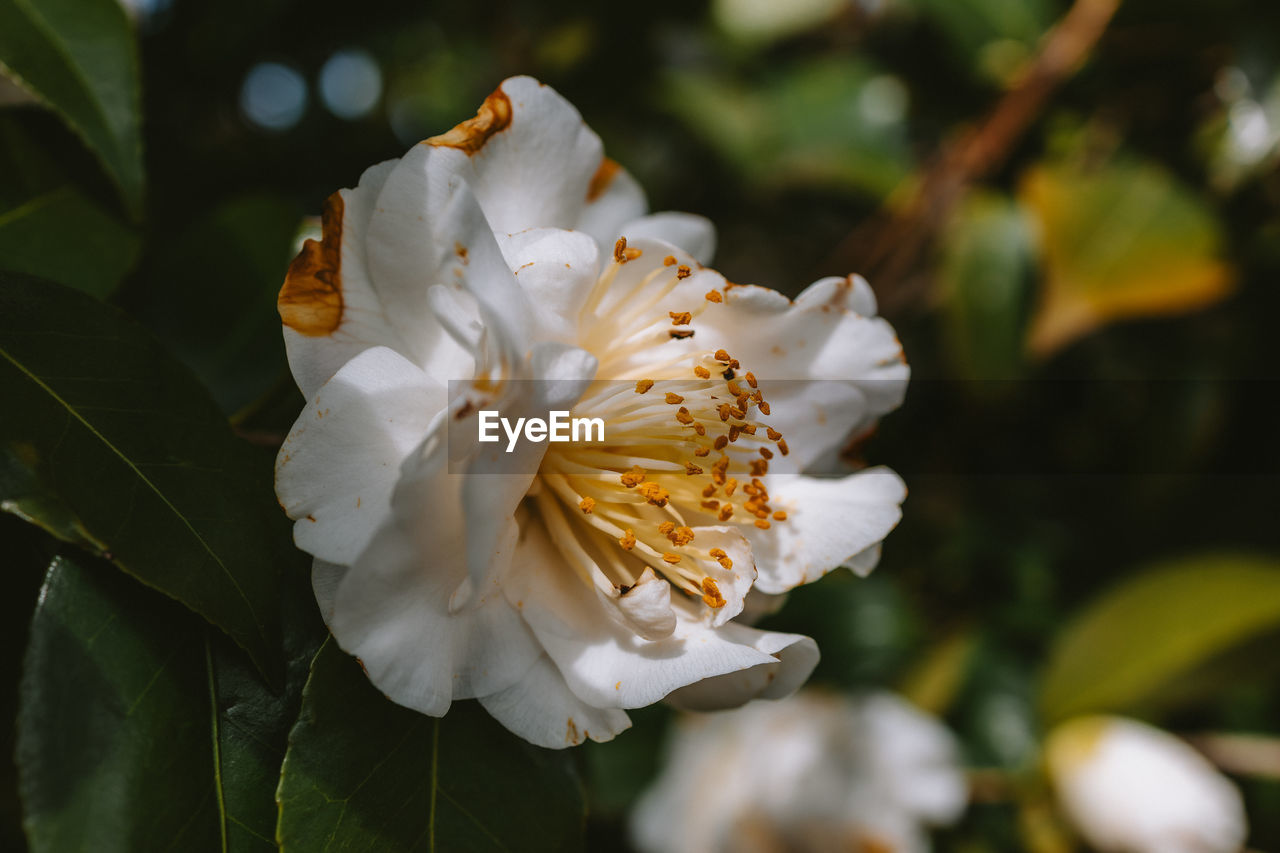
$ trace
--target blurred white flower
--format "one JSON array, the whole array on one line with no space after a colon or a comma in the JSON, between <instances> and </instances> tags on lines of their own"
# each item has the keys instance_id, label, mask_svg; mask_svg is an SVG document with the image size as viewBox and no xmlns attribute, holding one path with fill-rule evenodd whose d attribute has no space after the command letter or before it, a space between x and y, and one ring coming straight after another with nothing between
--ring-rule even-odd
<instances>
[{"instance_id":1,"label":"blurred white flower","mask_svg":"<svg viewBox=\"0 0 1280 853\"><path fill-rule=\"evenodd\" d=\"M1232 853L1241 849L1248 829L1239 790L1194 749L1170 734L1134 720L1101 716L1073 719L1055 729L1045 743L1047 761L1061 809L1089 844L1101 851L1124 853Z\"/></svg>"},{"instance_id":2,"label":"blurred white flower","mask_svg":"<svg viewBox=\"0 0 1280 853\"><path fill-rule=\"evenodd\" d=\"M928 827L949 825L959 818L967 801L967 783L959 765L956 738L937 720L892 694L880 692L853 698L810 692L776 703L756 702L735 711L682 718L669 745L667 764L635 808L631 823L633 841L646 853L717 853L721 851L874 851L878 853L905 853L929 850Z\"/></svg>"},{"instance_id":3,"label":"blurred white flower","mask_svg":"<svg viewBox=\"0 0 1280 853\"><path fill-rule=\"evenodd\" d=\"M291 370L309 403L279 452L276 486L300 547L315 556L313 583L323 614L340 646L360 658L372 682L393 700L430 715L444 715L453 699L475 697L508 728L538 745L563 746L610 738L630 724L624 710L662 700L704 710L788 695L806 679L818 657L810 638L754 630L734 621L749 590L779 594L845 563L864 573L876 563L880 542L898 521L905 490L897 475L882 469L822 480L800 474L811 462L902 400L908 372L892 328L876 316L871 289L858 277L822 279L793 301L770 289L732 284L707 267L715 240L710 222L687 214L649 214L638 183L602 153L601 141L559 94L529 78L513 78L488 97L477 116L364 173L357 188L332 195L325 207L321 242L309 241L291 267L279 300ZM557 410L603 420L606 442L477 444L479 413L489 409L513 421Z\"/></svg>"}]
</instances>

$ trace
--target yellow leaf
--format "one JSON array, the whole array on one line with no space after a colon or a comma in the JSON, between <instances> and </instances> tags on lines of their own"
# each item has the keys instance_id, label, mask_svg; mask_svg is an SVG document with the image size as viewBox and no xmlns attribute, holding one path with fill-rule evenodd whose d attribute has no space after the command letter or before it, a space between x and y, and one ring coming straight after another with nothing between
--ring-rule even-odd
<instances>
[{"instance_id":1,"label":"yellow leaf","mask_svg":"<svg viewBox=\"0 0 1280 853\"><path fill-rule=\"evenodd\" d=\"M1114 320L1185 313L1210 305L1232 291L1233 269L1220 258L1221 234L1216 220L1187 189L1164 171L1149 165L1121 164L1086 172L1068 165L1034 167L1024 177L1018 195L1038 221L1044 261L1044 284L1028 333L1027 350L1042 358L1101 326Z\"/></svg>"}]
</instances>

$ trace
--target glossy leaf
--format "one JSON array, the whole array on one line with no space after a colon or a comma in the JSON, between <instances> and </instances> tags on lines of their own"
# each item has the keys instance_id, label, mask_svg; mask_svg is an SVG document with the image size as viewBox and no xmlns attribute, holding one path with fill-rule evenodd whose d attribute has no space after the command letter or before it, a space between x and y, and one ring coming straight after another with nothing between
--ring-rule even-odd
<instances>
[{"instance_id":1,"label":"glossy leaf","mask_svg":"<svg viewBox=\"0 0 1280 853\"><path fill-rule=\"evenodd\" d=\"M29 199L6 210L0 210L0 269L42 277L73 287L100 298L109 295L135 262L139 248L138 238L132 230L69 187L63 187Z\"/></svg>"},{"instance_id":2,"label":"glossy leaf","mask_svg":"<svg viewBox=\"0 0 1280 853\"><path fill-rule=\"evenodd\" d=\"M1029 331L1028 346L1031 352L1044 357L1105 323L1122 319L1183 313L1199 309L1224 297L1233 285L1233 270L1220 256L1222 237L1217 221L1198 199L1162 169L1148 165L1113 165L1094 172L1065 165L1036 167L1023 178L1019 196L1036 217L1042 239L1045 278L1043 292Z\"/></svg>"},{"instance_id":3,"label":"glossy leaf","mask_svg":"<svg viewBox=\"0 0 1280 853\"><path fill-rule=\"evenodd\" d=\"M121 851L199 848L219 834L203 628L180 609L99 564L81 564L58 557L49 569L32 626L20 696L18 759L27 833L34 853L71 850Z\"/></svg>"},{"instance_id":4,"label":"glossy leaf","mask_svg":"<svg viewBox=\"0 0 1280 853\"><path fill-rule=\"evenodd\" d=\"M270 524L280 516L269 491L266 463L233 436L226 422L198 383L126 316L80 293L52 283L0 274L0 385L6 404L0 416L0 445L30 473L25 483L12 476L1 482L0 501L23 501L34 492L56 499L60 514L45 525L54 534L65 535L68 514L123 569L188 606L225 631L252 655L262 671L269 672L278 639L276 563L272 556L280 541Z\"/></svg>"},{"instance_id":5,"label":"glossy leaf","mask_svg":"<svg viewBox=\"0 0 1280 853\"><path fill-rule=\"evenodd\" d=\"M307 633L296 634L289 688L280 693L268 689L233 647L186 610L98 563L58 557L48 571L33 624L21 694L19 758L27 827L34 851L202 849L250 851L274 849L275 791L288 728L296 714L307 659Z\"/></svg>"},{"instance_id":6,"label":"glossy leaf","mask_svg":"<svg viewBox=\"0 0 1280 853\"><path fill-rule=\"evenodd\" d=\"M393 704L372 687L356 662L329 640L316 656L304 694L301 717L291 733L279 789L280 815L277 837L282 850L321 853L328 851L492 850L553 851L580 849L584 809L570 754L539 749L510 734L473 702L456 702L445 717L436 720Z\"/></svg>"},{"instance_id":7,"label":"glossy leaf","mask_svg":"<svg viewBox=\"0 0 1280 853\"><path fill-rule=\"evenodd\" d=\"M15 80L63 118L96 155L119 188L129 210L137 216L142 207L143 176L138 62L133 31L122 6L114 0L0 0L0 70Z\"/></svg>"},{"instance_id":8,"label":"glossy leaf","mask_svg":"<svg viewBox=\"0 0 1280 853\"><path fill-rule=\"evenodd\" d=\"M1054 644L1041 688L1041 709L1052 722L1082 713L1133 711L1206 662L1280 627L1280 562L1239 556L1209 556L1182 560L1161 566L1125 582L1092 604L1063 631Z\"/></svg>"}]
</instances>

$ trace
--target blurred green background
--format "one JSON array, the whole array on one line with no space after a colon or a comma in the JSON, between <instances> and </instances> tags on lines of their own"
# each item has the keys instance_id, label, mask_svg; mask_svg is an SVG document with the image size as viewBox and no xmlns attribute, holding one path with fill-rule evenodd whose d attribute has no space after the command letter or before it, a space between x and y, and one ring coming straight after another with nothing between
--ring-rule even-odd
<instances>
[{"instance_id":1,"label":"blurred green background","mask_svg":"<svg viewBox=\"0 0 1280 853\"><path fill-rule=\"evenodd\" d=\"M1280 361L1280 6L1270 0L1126 0L1111 18L1108 2L1040 0L725 0L644 4L347 2L144 0L118 21L108 9L79 27L95 46L100 103L45 109L6 83L0 95L0 268L57 280L111 301L140 320L200 377L243 436L270 450L301 408L284 360L274 299L301 227L335 188L354 186L362 170L467 117L504 76L530 73L563 93L648 191L651 207L703 213L720 231L716 265L729 279L795 292L822 275L864 272L901 337L914 373L905 406L847 449L850 463L892 465L911 487L904 518L871 580L838 573L796 593L769 625L814 635L824 653L814 681L841 687L891 685L943 716L962 738L970 765L1018 774L1033 766L1044 727L1077 711L1112 710L1142 716L1178 733L1245 732L1280 737L1278 460ZM651 709L617 742L580 750L591 805L589 848L621 845L625 807L650 776L667 714ZM944 850L1017 850L1033 844L1036 794L992 796L942 839ZM16 570L43 546L15 519L0 518L15 587L5 596L3 690L15 684L39 575ZM1280 848L1280 766L1236 778L1247 794L1254 849ZM1066 29L1085 40L1082 66L1046 67L1045 50ZM19 849L13 766L5 764L0 848ZM0 49L13 52L22 2L0 0ZM1111 594L1151 571L1134 604L1108 612ZM130 105L129 28L136 28L140 102Z\"/></svg>"}]
</instances>

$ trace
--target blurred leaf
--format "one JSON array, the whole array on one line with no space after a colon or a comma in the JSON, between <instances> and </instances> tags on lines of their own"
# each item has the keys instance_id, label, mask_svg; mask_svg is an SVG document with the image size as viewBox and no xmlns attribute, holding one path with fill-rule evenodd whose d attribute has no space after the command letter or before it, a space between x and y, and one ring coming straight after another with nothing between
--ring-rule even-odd
<instances>
[{"instance_id":1,"label":"blurred leaf","mask_svg":"<svg viewBox=\"0 0 1280 853\"><path fill-rule=\"evenodd\" d=\"M272 553L280 542L270 523L280 517L268 489L268 470L232 432L202 388L134 323L114 309L61 285L0 273L0 391L6 404L0 412L0 444L11 457L1 474L16 460L30 472L25 481L9 476L0 482L0 499L22 501L35 493L57 498L57 516L33 519L56 535L66 535L69 512L93 541L103 544L116 565L195 610L248 650L263 673L271 673L278 628L276 613L277 571Z\"/></svg>"},{"instance_id":2,"label":"blurred leaf","mask_svg":"<svg viewBox=\"0 0 1280 853\"><path fill-rule=\"evenodd\" d=\"M44 194L0 212L0 267L6 270L38 276L62 283L100 298L108 296L136 261L140 243L134 232L72 189L64 187Z\"/></svg>"},{"instance_id":3,"label":"blurred leaf","mask_svg":"<svg viewBox=\"0 0 1280 853\"><path fill-rule=\"evenodd\" d=\"M970 67L987 78L1002 82L1008 80L1031 54L1033 49L1053 22L1054 6L1047 0L909 0L934 23L947 38L958 55L967 61Z\"/></svg>"},{"instance_id":4,"label":"blurred leaf","mask_svg":"<svg viewBox=\"0 0 1280 853\"><path fill-rule=\"evenodd\" d=\"M33 623L22 686L18 758L32 851L204 849L247 851L274 849L275 791L289 725L295 717L307 656L295 656L293 689L280 695L267 690L241 656L181 607L99 565L59 556L50 566Z\"/></svg>"},{"instance_id":5,"label":"blurred leaf","mask_svg":"<svg viewBox=\"0 0 1280 853\"><path fill-rule=\"evenodd\" d=\"M98 157L121 191L127 208L135 217L141 213L143 198L143 176L138 63L133 30L118 0L0 0L0 71L12 77L63 118Z\"/></svg>"},{"instance_id":6,"label":"blurred leaf","mask_svg":"<svg viewBox=\"0 0 1280 853\"><path fill-rule=\"evenodd\" d=\"M1121 164L1086 172L1068 165L1036 166L1023 177L1019 197L1038 219L1045 264L1045 286L1029 331L1028 348L1036 356L1047 356L1103 324L1120 319L1191 312L1219 300L1232 289L1233 271L1219 256L1222 240L1219 223L1197 198L1160 168L1147 164Z\"/></svg>"},{"instance_id":7,"label":"blurred leaf","mask_svg":"<svg viewBox=\"0 0 1280 853\"><path fill-rule=\"evenodd\" d=\"M582 796L569 753L538 749L509 733L472 702L455 703L444 718L434 719L391 703L370 684L355 661L329 640L316 656L304 694L301 716L290 737L279 789L280 815L277 836L284 851L359 850L488 850L555 851L580 849L584 811Z\"/></svg>"},{"instance_id":8,"label":"blurred leaf","mask_svg":"<svg viewBox=\"0 0 1280 853\"><path fill-rule=\"evenodd\" d=\"M1092 604L1063 631L1054 644L1041 688L1040 704L1045 717L1052 722L1087 712L1129 712L1207 660L1280 625L1280 562L1240 556L1212 556L1186 559L1166 564L1124 582Z\"/></svg>"},{"instance_id":9,"label":"blurred leaf","mask_svg":"<svg viewBox=\"0 0 1280 853\"><path fill-rule=\"evenodd\" d=\"M907 675L898 691L916 706L935 716L941 717L947 713L960 690L968 673L978 645L974 630L966 628L952 633L933 646Z\"/></svg>"},{"instance_id":10,"label":"blurred leaf","mask_svg":"<svg viewBox=\"0 0 1280 853\"><path fill-rule=\"evenodd\" d=\"M957 372L967 379L1009 379L1018 375L1022 366L1024 325L1034 267L1034 229L1025 211L1014 201L993 195L972 195L957 213L944 236L939 277L946 302L949 338Z\"/></svg>"},{"instance_id":11,"label":"blurred leaf","mask_svg":"<svg viewBox=\"0 0 1280 853\"><path fill-rule=\"evenodd\" d=\"M908 95L905 84L862 61L837 57L811 60L782 69L755 87L695 72L673 72L666 78L665 99L670 109L753 183L774 186L798 185L867 193L879 197L889 194L909 172L911 165L903 125Z\"/></svg>"},{"instance_id":12,"label":"blurred leaf","mask_svg":"<svg viewBox=\"0 0 1280 853\"><path fill-rule=\"evenodd\" d=\"M712 13L718 27L731 36L746 42L770 42L808 30L828 20L849 6L849 0L789 0L785 2L770 0L715 0L712 6Z\"/></svg>"},{"instance_id":13,"label":"blurred leaf","mask_svg":"<svg viewBox=\"0 0 1280 853\"><path fill-rule=\"evenodd\" d=\"M232 414L266 393L278 379L288 376L276 299L286 268L295 251L295 237L302 212L296 203L275 197L257 194L222 203L190 224L177 238L162 245L141 277L139 292L128 294L137 305L136 316L206 384L224 412Z\"/></svg>"}]
</instances>

